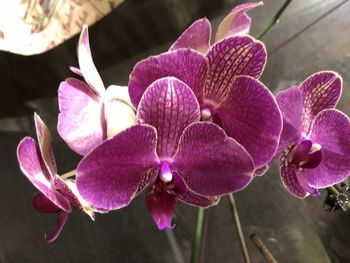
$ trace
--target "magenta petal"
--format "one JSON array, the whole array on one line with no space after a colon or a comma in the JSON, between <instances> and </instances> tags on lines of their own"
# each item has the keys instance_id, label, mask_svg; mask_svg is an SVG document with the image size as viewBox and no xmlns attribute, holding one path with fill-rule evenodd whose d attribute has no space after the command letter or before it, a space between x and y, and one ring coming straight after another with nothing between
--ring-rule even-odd
<instances>
[{"instance_id":1,"label":"magenta petal","mask_svg":"<svg viewBox=\"0 0 350 263\"><path fill-rule=\"evenodd\" d=\"M29 137L25 137L19 144L17 150L17 156L19 163L21 169L24 174L37 189L56 205L63 210L69 212L72 210L67 200L59 193L55 189L49 176L48 176L43 173L47 173L44 163L42 159L39 147L35 141L35 140Z\"/></svg>"},{"instance_id":2,"label":"magenta petal","mask_svg":"<svg viewBox=\"0 0 350 263\"><path fill-rule=\"evenodd\" d=\"M78 46L78 53L79 67L82 74L84 78L89 85L96 94L102 94L105 90L104 85L100 76L94 64L91 53L90 49L89 40L88 28L85 24L80 35Z\"/></svg>"},{"instance_id":3,"label":"magenta petal","mask_svg":"<svg viewBox=\"0 0 350 263\"><path fill-rule=\"evenodd\" d=\"M282 119L281 114L273 94L259 81L251 77L243 76L235 79L225 101L218 110L224 129L228 135L238 141L249 153L252 157L257 168L268 163L273 157L278 145L280 136L282 129Z\"/></svg>"},{"instance_id":4,"label":"magenta petal","mask_svg":"<svg viewBox=\"0 0 350 263\"><path fill-rule=\"evenodd\" d=\"M151 214L153 219L157 226L159 230L170 229L174 227L171 223L176 207L176 201L177 199L175 194L169 194L166 192L159 193L153 193L146 196L146 203L147 207Z\"/></svg>"},{"instance_id":5,"label":"magenta petal","mask_svg":"<svg viewBox=\"0 0 350 263\"><path fill-rule=\"evenodd\" d=\"M244 148L233 139L229 137L225 134L224 130L215 124L208 122L198 122L190 125L185 129L180 139L178 148L173 158L174 161L173 166L179 170L186 183L190 189L199 194L205 196L213 196L222 195L241 190L249 184L252 179L254 168L253 160Z\"/></svg>"},{"instance_id":6,"label":"magenta petal","mask_svg":"<svg viewBox=\"0 0 350 263\"><path fill-rule=\"evenodd\" d=\"M39 192L33 197L32 202L32 204L33 208L40 212L45 213L55 213L60 211L62 210L58 207L47 198L46 197L45 195L40 192Z\"/></svg>"},{"instance_id":7,"label":"magenta petal","mask_svg":"<svg viewBox=\"0 0 350 263\"><path fill-rule=\"evenodd\" d=\"M185 127L191 123L200 120L199 104L192 90L183 82L173 77L167 77L156 81L146 90L139 104L138 111L137 109L139 122L151 125L157 129L158 140L157 149L158 154L161 158L166 157L170 158L176 149L177 143Z\"/></svg>"},{"instance_id":8,"label":"magenta petal","mask_svg":"<svg viewBox=\"0 0 350 263\"><path fill-rule=\"evenodd\" d=\"M296 197L300 198L304 198L308 196L309 193L305 190L303 186L299 183L297 171L295 168L289 166L287 159L284 155L280 160L280 173L282 182L284 186L290 193ZM300 175L303 176L305 175Z\"/></svg>"},{"instance_id":9,"label":"magenta petal","mask_svg":"<svg viewBox=\"0 0 350 263\"><path fill-rule=\"evenodd\" d=\"M157 56L152 56L137 63L134 68L130 76L129 85L129 92L132 103L136 108L143 94L150 84L151 84L156 80L164 77L171 76L175 77L186 83L193 91L199 100L200 98L208 67L205 57L193 50L189 49L180 49L169 52L167 52Z\"/></svg>"},{"instance_id":10,"label":"magenta petal","mask_svg":"<svg viewBox=\"0 0 350 263\"><path fill-rule=\"evenodd\" d=\"M45 240L47 243L51 243L57 239L62 230L64 226L67 221L69 213L63 212L61 212L57 214L57 224L55 230L50 234L49 235L45 234Z\"/></svg>"},{"instance_id":11,"label":"magenta petal","mask_svg":"<svg viewBox=\"0 0 350 263\"><path fill-rule=\"evenodd\" d=\"M263 5L263 2L254 2L252 3L248 3L239 5L232 9L230 13L223 19L219 26L217 30L216 37L215 41L218 41L224 38L235 35L241 35L248 34L250 30L251 22L251 18L245 13L256 7Z\"/></svg>"},{"instance_id":12,"label":"magenta petal","mask_svg":"<svg viewBox=\"0 0 350 263\"><path fill-rule=\"evenodd\" d=\"M205 207L206 208L215 205L219 202L220 198L219 196L204 196L196 193L188 189L186 193L183 194L178 196L179 200L189 205L201 207Z\"/></svg>"},{"instance_id":13,"label":"magenta petal","mask_svg":"<svg viewBox=\"0 0 350 263\"><path fill-rule=\"evenodd\" d=\"M104 137L104 124L105 120L103 116L102 103L99 97L93 93L89 87L84 83L74 78L70 78L63 82L62 82L59 88L59 105L60 113L58 119L58 124L57 128L60 135L70 147L74 151L81 155L85 155L102 142Z\"/></svg>"},{"instance_id":14,"label":"magenta petal","mask_svg":"<svg viewBox=\"0 0 350 263\"><path fill-rule=\"evenodd\" d=\"M158 165L159 161L156 154L157 137L155 128L147 125L136 125L122 132L110 139L105 141L99 146L86 156L83 159L78 165L76 182L79 192L84 200L96 207L105 210L111 210L120 208L129 204L136 194L140 192L140 185L146 186L150 179L147 175L148 170Z\"/></svg>"},{"instance_id":15,"label":"magenta petal","mask_svg":"<svg viewBox=\"0 0 350 263\"><path fill-rule=\"evenodd\" d=\"M276 96L276 100L281 111L283 119L283 127L280 139L278 148L276 152L275 156L279 156L288 146L291 142L295 142L300 138L302 130L302 124L303 102L302 93L298 87L291 87L283 91L278 92Z\"/></svg>"},{"instance_id":16,"label":"magenta petal","mask_svg":"<svg viewBox=\"0 0 350 263\"><path fill-rule=\"evenodd\" d=\"M178 39L174 43L169 50L173 50L181 48L191 48L200 52L204 54L209 50L210 45L211 29L211 25L208 19L204 18L196 21L186 29Z\"/></svg>"},{"instance_id":17,"label":"magenta petal","mask_svg":"<svg viewBox=\"0 0 350 263\"><path fill-rule=\"evenodd\" d=\"M46 167L50 173L50 177L52 178L56 175L57 171L55 159L53 151L51 145L51 136L50 132L48 128L39 116L39 115L35 113L34 118L37 136L40 149L43 160Z\"/></svg>"},{"instance_id":18,"label":"magenta petal","mask_svg":"<svg viewBox=\"0 0 350 263\"><path fill-rule=\"evenodd\" d=\"M336 72L328 71L322 71L314 74L309 77L300 85L300 89L302 93L304 102L303 121L304 129L307 133L309 131L311 124L313 120L319 112L325 109L334 108L340 98L341 93L342 89L342 79Z\"/></svg>"},{"instance_id":19,"label":"magenta petal","mask_svg":"<svg viewBox=\"0 0 350 263\"><path fill-rule=\"evenodd\" d=\"M312 146L312 142L309 140L304 140L293 149L289 155L293 155L291 160L287 160L292 164L299 165L300 162L304 161L307 157Z\"/></svg>"},{"instance_id":20,"label":"magenta petal","mask_svg":"<svg viewBox=\"0 0 350 263\"><path fill-rule=\"evenodd\" d=\"M320 165L313 169L309 169L307 179L310 185L317 189L320 188L324 188L344 181L350 173L350 125L349 118L343 113L337 110L330 109L324 110L317 115L311 129L311 139L313 143L317 143L321 145L323 152L323 157Z\"/></svg>"},{"instance_id":21,"label":"magenta petal","mask_svg":"<svg viewBox=\"0 0 350 263\"><path fill-rule=\"evenodd\" d=\"M238 36L232 37L220 41L213 45L207 55L209 62L209 69L204 89L204 97L214 103L219 104L225 100L234 79L239 75L246 75L258 78L261 74L265 66L266 60L266 51L263 43L254 39L254 38L247 36Z\"/></svg>"}]
</instances>

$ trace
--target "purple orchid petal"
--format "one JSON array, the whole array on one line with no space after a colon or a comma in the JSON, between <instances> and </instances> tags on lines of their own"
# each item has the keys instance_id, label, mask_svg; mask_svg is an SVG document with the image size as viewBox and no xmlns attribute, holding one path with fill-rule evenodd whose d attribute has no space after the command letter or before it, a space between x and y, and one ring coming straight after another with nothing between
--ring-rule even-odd
<instances>
[{"instance_id":1,"label":"purple orchid petal","mask_svg":"<svg viewBox=\"0 0 350 263\"><path fill-rule=\"evenodd\" d=\"M298 179L298 176L296 168L292 167L290 167L287 159L286 156L282 156L280 160L280 172L282 183L287 190L293 195L296 197L300 198L304 198L308 196L309 194L300 183Z\"/></svg>"},{"instance_id":2,"label":"purple orchid petal","mask_svg":"<svg viewBox=\"0 0 350 263\"><path fill-rule=\"evenodd\" d=\"M275 154L276 157L281 155L283 151L287 148L290 143L296 141L300 138L302 129L302 123L303 101L302 94L299 88L294 86L282 91L277 93L276 100L281 111L283 119L283 127L279 143L278 148Z\"/></svg>"},{"instance_id":3,"label":"purple orchid petal","mask_svg":"<svg viewBox=\"0 0 350 263\"><path fill-rule=\"evenodd\" d=\"M214 44L207 55L209 63L209 69L204 89L204 98L205 98L215 104L219 104L225 100L229 92L231 84L238 75L246 75L258 78L261 74L265 66L266 60L266 51L263 43L254 39L254 38L247 36L237 36L233 37L227 38Z\"/></svg>"},{"instance_id":4,"label":"purple orchid petal","mask_svg":"<svg viewBox=\"0 0 350 263\"><path fill-rule=\"evenodd\" d=\"M156 192L146 196L146 203L147 207L151 214L153 219L157 226L159 230L170 229L174 227L171 223L176 207L176 201L177 199L175 194L168 194L167 192L163 192L157 193Z\"/></svg>"},{"instance_id":5,"label":"purple orchid petal","mask_svg":"<svg viewBox=\"0 0 350 263\"><path fill-rule=\"evenodd\" d=\"M227 136L222 128L213 123L207 122L197 122L190 125L185 129L180 139L177 151L173 158L173 166L179 170L186 183L191 190L203 196L213 196L222 195L241 190L249 184L252 179L254 168L253 160L245 149L233 139Z\"/></svg>"},{"instance_id":6,"label":"purple orchid petal","mask_svg":"<svg viewBox=\"0 0 350 263\"><path fill-rule=\"evenodd\" d=\"M102 142L104 138L104 125L105 120L103 116L102 102L101 102L99 97L93 93L89 87L84 83L74 78L70 78L63 82L62 82L59 88L59 105L60 113L58 117L58 124L57 128L60 135L65 141L71 149L81 155L85 155Z\"/></svg>"},{"instance_id":7,"label":"purple orchid petal","mask_svg":"<svg viewBox=\"0 0 350 263\"><path fill-rule=\"evenodd\" d=\"M79 68L84 78L91 88L97 94L103 94L105 88L101 78L94 64L90 50L89 39L88 29L87 25L84 25L81 32L77 49L78 51Z\"/></svg>"},{"instance_id":8,"label":"purple orchid petal","mask_svg":"<svg viewBox=\"0 0 350 263\"><path fill-rule=\"evenodd\" d=\"M51 136L50 132L48 128L39 116L39 115L35 113L34 118L36 130L39 146L44 163L49 172L50 176L50 178L52 178L56 175L57 171L57 169L54 154L51 145Z\"/></svg>"},{"instance_id":9,"label":"purple orchid petal","mask_svg":"<svg viewBox=\"0 0 350 263\"><path fill-rule=\"evenodd\" d=\"M167 77L156 81L146 90L139 104L138 111L138 116L139 122L151 125L156 128L158 137L157 150L159 157L170 158L176 149L177 143L185 127L191 123L200 120L200 112L198 102L192 90L183 82L173 77Z\"/></svg>"},{"instance_id":10,"label":"purple orchid petal","mask_svg":"<svg viewBox=\"0 0 350 263\"><path fill-rule=\"evenodd\" d=\"M157 56L152 56L137 63L134 68L130 76L129 86L129 92L131 100L134 106L137 107L143 94L150 84L151 84L156 80L164 77L171 76L175 77L186 83L193 91L199 100L201 98L201 94L208 68L207 62L204 56L194 50L188 49L180 49L168 52L167 52Z\"/></svg>"},{"instance_id":11,"label":"purple orchid petal","mask_svg":"<svg viewBox=\"0 0 350 263\"><path fill-rule=\"evenodd\" d=\"M68 201L59 193L55 189L51 181L49 176L45 175L47 172L43 159L42 159L39 147L35 141L35 140L29 137L25 137L19 144L17 150L17 156L20 168L24 174L36 188L58 207L67 212L71 212L71 208Z\"/></svg>"},{"instance_id":12,"label":"purple orchid petal","mask_svg":"<svg viewBox=\"0 0 350 263\"><path fill-rule=\"evenodd\" d=\"M208 19L204 18L196 21L186 29L178 39L174 43L169 50L175 50L181 48L190 48L196 50L204 55L209 49L210 45L211 29L211 25Z\"/></svg>"},{"instance_id":13,"label":"purple orchid petal","mask_svg":"<svg viewBox=\"0 0 350 263\"><path fill-rule=\"evenodd\" d=\"M236 78L231 85L230 89L227 93L225 102L222 103L217 111L221 119L224 129L228 135L238 141L249 153L252 157L257 168L268 163L273 157L278 145L280 136L282 129L282 117L276 101L272 93L261 82L251 77L243 76Z\"/></svg>"},{"instance_id":14,"label":"purple orchid petal","mask_svg":"<svg viewBox=\"0 0 350 263\"><path fill-rule=\"evenodd\" d=\"M320 111L315 119L311 129L311 139L313 143L317 143L322 147L323 153L323 159L319 166L309 170L307 179L310 185L316 189L328 187L341 182L345 180L350 173L350 125L349 118L343 113L337 110L331 109Z\"/></svg>"},{"instance_id":15,"label":"purple orchid petal","mask_svg":"<svg viewBox=\"0 0 350 263\"><path fill-rule=\"evenodd\" d=\"M309 77L299 86L303 96L304 103L303 119L304 131L308 132L314 119L319 112L325 109L334 108L340 98L341 93L342 89L342 77L335 72L329 71L322 71L314 74Z\"/></svg>"},{"instance_id":16,"label":"purple orchid petal","mask_svg":"<svg viewBox=\"0 0 350 263\"><path fill-rule=\"evenodd\" d=\"M263 2L255 2L253 3L248 3L239 5L232 9L230 13L223 19L219 26L217 30L215 41L218 41L227 37L235 35L241 35L248 34L250 30L251 22L251 18L245 13L256 7L263 5Z\"/></svg>"},{"instance_id":17,"label":"purple orchid petal","mask_svg":"<svg viewBox=\"0 0 350 263\"><path fill-rule=\"evenodd\" d=\"M112 138L104 142L85 157L79 164L77 170L77 177L76 181L77 187L81 195L87 202L96 207L105 210L111 210L120 208L129 204L136 194L140 192L139 185L146 186L150 179L146 171L158 165L159 161L156 152L157 137L155 128L147 125L136 125L120 133Z\"/></svg>"},{"instance_id":18,"label":"purple orchid petal","mask_svg":"<svg viewBox=\"0 0 350 263\"><path fill-rule=\"evenodd\" d=\"M205 207L206 208L215 205L217 205L220 200L220 197L218 196L203 196L194 192L189 189L185 193L178 196L179 200L189 205L201 207Z\"/></svg>"},{"instance_id":19,"label":"purple orchid petal","mask_svg":"<svg viewBox=\"0 0 350 263\"><path fill-rule=\"evenodd\" d=\"M63 212L61 212L57 214L57 224L55 230L50 234L45 234L45 240L47 243L51 243L55 241L58 237L62 230L64 226L67 221L69 213Z\"/></svg>"},{"instance_id":20,"label":"purple orchid petal","mask_svg":"<svg viewBox=\"0 0 350 263\"><path fill-rule=\"evenodd\" d=\"M33 197L32 202L32 204L33 208L40 212L45 213L56 213L62 210L48 199L43 193L39 192Z\"/></svg>"},{"instance_id":21,"label":"purple orchid petal","mask_svg":"<svg viewBox=\"0 0 350 263\"><path fill-rule=\"evenodd\" d=\"M83 77L81 70L79 68L72 66L70 66L69 69L75 74L81 77Z\"/></svg>"}]
</instances>

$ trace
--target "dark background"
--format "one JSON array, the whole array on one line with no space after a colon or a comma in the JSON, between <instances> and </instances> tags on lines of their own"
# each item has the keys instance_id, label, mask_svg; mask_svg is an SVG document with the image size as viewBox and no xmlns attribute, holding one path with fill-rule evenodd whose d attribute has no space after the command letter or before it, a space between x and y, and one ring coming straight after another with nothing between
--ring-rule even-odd
<instances>
[{"instance_id":1,"label":"dark background","mask_svg":"<svg viewBox=\"0 0 350 263\"><path fill-rule=\"evenodd\" d=\"M21 173L18 167L15 152L19 140L26 135L34 136L33 111L38 112L50 128L54 136L53 144L60 174L74 169L79 160L57 136L56 127L58 109L56 96L59 82L72 75L67 68L77 64L76 50L77 36L45 54L34 56L23 56L0 52L0 206L0 263L29 262L176 262L167 233L157 230L148 213L142 196L135 199L129 207L104 215L98 215L94 223L87 216L76 211L72 213L58 240L49 246L43 242L44 232L53 229L56 219L52 216L38 213L31 208L31 199L36 190ZM322 209L323 198L300 200L293 198L282 188L276 165L263 178L257 178L247 189L235 195L252 262L265 262L248 237L250 233L257 232L280 263L294 262L311 263L350 262L350 215L341 213L329 214ZM126 85L130 71L136 62L150 54L155 54L166 50L181 32L195 19L206 16L213 22L214 30L225 14L240 1L224 0L128 0L99 22L90 28L90 43L95 62L106 85L113 84ZM300 82L316 71L329 69L339 72L344 80L343 96L338 108L350 115L350 3L345 4L280 48L282 43L323 14L341 2L333 0L294 0L283 16L280 23L271 30L263 40L270 55L261 80L274 92ZM227 198L222 198L219 205L209 210L209 221L204 262L244 262L230 212ZM197 209L179 203L175 218L176 226L174 232L185 261L189 261ZM284 2L280 0L266 0L264 6L249 12L253 20L252 36L260 32Z\"/></svg>"}]
</instances>

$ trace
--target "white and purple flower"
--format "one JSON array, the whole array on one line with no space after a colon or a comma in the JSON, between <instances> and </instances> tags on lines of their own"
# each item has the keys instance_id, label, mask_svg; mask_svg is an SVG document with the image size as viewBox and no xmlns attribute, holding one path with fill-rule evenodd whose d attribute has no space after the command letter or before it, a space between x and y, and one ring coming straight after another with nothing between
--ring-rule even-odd
<instances>
[{"instance_id":1,"label":"white and purple flower","mask_svg":"<svg viewBox=\"0 0 350 263\"><path fill-rule=\"evenodd\" d=\"M77 50L78 50L79 69L72 67L72 71L81 76L85 79L86 83L76 78L69 78L60 84L59 91L59 105L60 113L58 119L58 131L60 135L70 147L74 151L81 155L85 155L108 138L133 125L136 123L135 111L130 101L127 87L111 85L106 90L92 59L89 42L88 30L87 26L84 26L80 36Z\"/></svg>"}]
</instances>

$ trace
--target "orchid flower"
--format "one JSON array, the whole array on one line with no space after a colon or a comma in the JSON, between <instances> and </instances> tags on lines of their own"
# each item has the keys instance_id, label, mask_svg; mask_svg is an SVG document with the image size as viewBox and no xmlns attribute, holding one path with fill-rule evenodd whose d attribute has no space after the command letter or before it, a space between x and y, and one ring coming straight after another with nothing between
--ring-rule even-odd
<instances>
[{"instance_id":1,"label":"orchid flower","mask_svg":"<svg viewBox=\"0 0 350 263\"><path fill-rule=\"evenodd\" d=\"M137 114L139 124L132 127L107 140L82 159L77 168L77 186L81 196L95 207L105 210L114 210L127 206L133 198L146 188L146 203L155 223L159 229L173 228L171 222L178 200L194 206L207 207L215 204L219 201L219 196L238 191L247 186L252 179L254 164L249 154L238 142L226 135L223 129L211 122L200 122L200 107L194 94L187 84L173 77L167 77L155 81L147 88L138 105Z\"/></svg>"},{"instance_id":2,"label":"orchid flower","mask_svg":"<svg viewBox=\"0 0 350 263\"><path fill-rule=\"evenodd\" d=\"M79 195L74 181L69 179L62 180L57 174L57 170L55 160L51 146L51 136L47 127L36 113L34 117L39 146L32 137L25 137L19 144L17 150L17 156L20 167L24 174L39 191L33 198L32 205L37 211L45 213L57 213L57 226L53 233L45 236L45 240L50 243L56 240L67 220L69 214L72 210L72 206L86 213L94 220L94 209Z\"/></svg>"},{"instance_id":3,"label":"orchid flower","mask_svg":"<svg viewBox=\"0 0 350 263\"><path fill-rule=\"evenodd\" d=\"M328 71L324 71L313 74L298 86L291 87L278 93L276 98L283 115L283 129L276 156L280 156L280 173L283 185L292 195L300 198L304 198L311 194L316 197L319 193L317 189L325 188L341 182L346 179L350 172L350 125L349 118L343 113L334 109L340 97L342 88L342 79L337 73Z\"/></svg>"},{"instance_id":4,"label":"orchid flower","mask_svg":"<svg viewBox=\"0 0 350 263\"><path fill-rule=\"evenodd\" d=\"M106 90L99 74L93 62L89 44L88 30L87 26L84 26L80 36L78 47L78 57L80 69L75 68L71 68L73 72L81 76L85 79L86 83L74 78L69 78L60 84L59 91L59 105L60 113L58 119L58 131L60 135L71 148L80 155L85 155L107 138L112 136L129 127L136 123L135 113L129 98L127 87L117 86L112 85Z\"/></svg>"},{"instance_id":5,"label":"orchid flower","mask_svg":"<svg viewBox=\"0 0 350 263\"><path fill-rule=\"evenodd\" d=\"M139 105L142 95L150 84L160 78L172 76L181 80L192 89L200 104L202 120L212 121L221 126L229 136L233 138L243 145L253 158L255 166L258 170L270 162L276 151L282 127L282 117L273 94L258 80L264 68L266 61L266 52L264 44L249 36L229 35L237 31L233 30L225 31L228 36L218 41L210 47L205 56L193 49L185 48L174 49L186 46L178 44L187 36L194 41L209 43L209 37L204 41L200 34L195 33L197 26L187 29L173 46L172 50L156 56L152 56L136 64L130 76L129 87L130 98L135 107ZM244 11L260 3L234 9L229 16L232 21L236 21L233 17L240 17L237 13L239 9L242 16L246 18ZM246 28L249 28L250 23L246 23ZM196 47L201 46L197 42ZM199 32L204 31L198 28ZM233 26L238 24L233 22Z\"/></svg>"}]
</instances>

